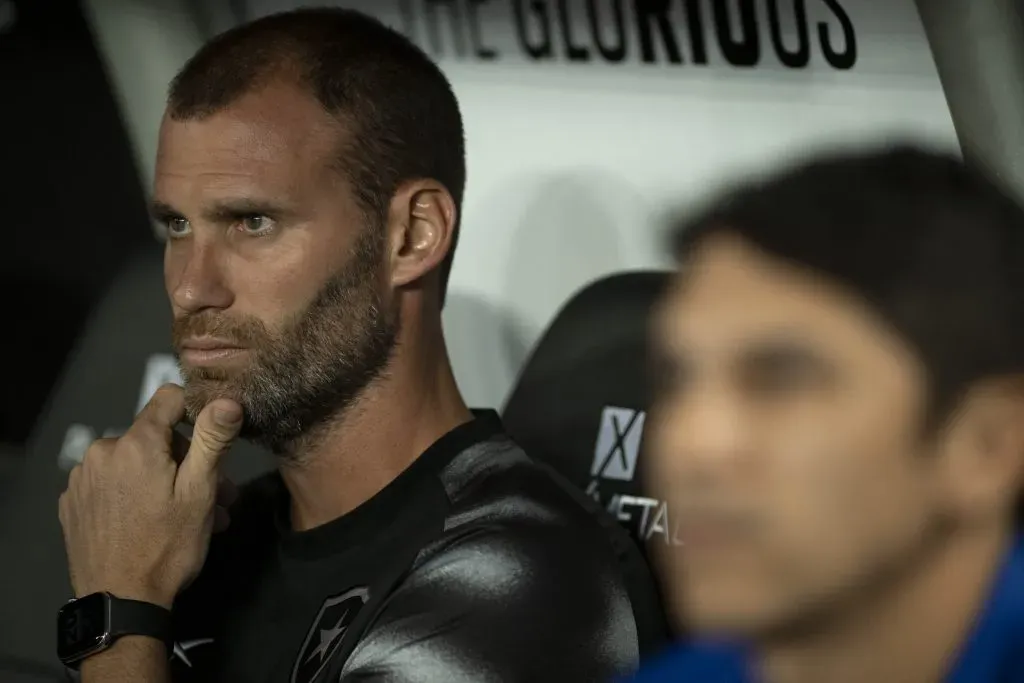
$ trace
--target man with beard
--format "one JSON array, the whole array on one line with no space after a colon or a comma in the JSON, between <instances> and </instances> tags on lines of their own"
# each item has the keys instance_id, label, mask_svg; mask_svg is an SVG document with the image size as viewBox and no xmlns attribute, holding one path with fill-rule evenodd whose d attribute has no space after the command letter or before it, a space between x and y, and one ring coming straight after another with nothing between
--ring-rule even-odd
<instances>
[{"instance_id":1,"label":"man with beard","mask_svg":"<svg viewBox=\"0 0 1024 683\"><path fill-rule=\"evenodd\" d=\"M1015 511L1024 485L1024 211L989 180L957 159L907 148L817 159L737 190L678 228L676 246L682 269L658 313L655 328L656 397L647 422L653 485L680 516L681 549L667 550L663 568L677 618L702 638L667 655L633 680L733 683L1016 683L1024 681L1024 540Z\"/></svg>"},{"instance_id":2,"label":"man with beard","mask_svg":"<svg viewBox=\"0 0 1024 683\"><path fill-rule=\"evenodd\" d=\"M165 280L175 317L174 336L186 387L162 387L123 437L97 441L71 475L60 509L75 596L59 615L59 656L88 683L388 681L590 682L631 669L640 649L659 637L658 607L639 558L622 529L602 522L569 487L535 464L504 435L495 412L470 412L458 392L445 349L440 315L455 242L465 174L461 117L451 89L436 65L403 37L366 17L341 9L306 9L264 18L218 36L191 60L173 82L161 131L154 193L156 217L166 226ZM279 470L246 487L231 508L218 492L217 461L239 433L276 453ZM191 444L175 437L172 427L185 417L195 424ZM231 523L209 543L212 529Z\"/></svg>"}]
</instances>

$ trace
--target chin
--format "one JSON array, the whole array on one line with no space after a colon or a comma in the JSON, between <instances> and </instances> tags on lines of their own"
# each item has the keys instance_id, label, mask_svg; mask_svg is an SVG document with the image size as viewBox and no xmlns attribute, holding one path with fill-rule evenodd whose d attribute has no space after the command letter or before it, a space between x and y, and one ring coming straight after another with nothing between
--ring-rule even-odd
<instances>
[{"instance_id":1,"label":"chin","mask_svg":"<svg viewBox=\"0 0 1024 683\"><path fill-rule=\"evenodd\" d=\"M184 386L185 396L186 412L193 421L200 411L210 402L219 398L227 398L242 403L242 393L229 379L186 379Z\"/></svg>"},{"instance_id":2,"label":"chin","mask_svg":"<svg viewBox=\"0 0 1024 683\"><path fill-rule=\"evenodd\" d=\"M676 620L685 630L698 636L734 639L749 639L772 629L782 617L781 610L775 608L774 601L768 600L764 594L738 586L721 584L716 586L705 586L691 585L683 589L673 602Z\"/></svg>"},{"instance_id":3,"label":"chin","mask_svg":"<svg viewBox=\"0 0 1024 683\"><path fill-rule=\"evenodd\" d=\"M773 621L768 615L756 612L742 606L717 606L713 608L706 607L696 608L691 605L677 606L676 622L687 632L700 637L746 640L754 638L759 634L771 629Z\"/></svg>"}]
</instances>

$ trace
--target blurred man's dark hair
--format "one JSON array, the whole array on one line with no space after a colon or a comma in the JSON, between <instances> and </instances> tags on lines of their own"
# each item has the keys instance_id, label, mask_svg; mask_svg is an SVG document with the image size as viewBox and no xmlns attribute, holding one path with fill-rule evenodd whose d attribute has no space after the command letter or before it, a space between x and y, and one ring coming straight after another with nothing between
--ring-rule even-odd
<instances>
[{"instance_id":1,"label":"blurred man's dark hair","mask_svg":"<svg viewBox=\"0 0 1024 683\"><path fill-rule=\"evenodd\" d=\"M682 260L709 236L723 231L738 235L769 254L836 281L862 296L919 352L930 377L931 425L941 424L971 384L988 377L1024 373L1024 210L1002 189L984 174L955 157L902 146L880 151L824 157L762 182L754 182L734 189L705 212L677 226L673 236L675 252Z\"/></svg>"}]
</instances>

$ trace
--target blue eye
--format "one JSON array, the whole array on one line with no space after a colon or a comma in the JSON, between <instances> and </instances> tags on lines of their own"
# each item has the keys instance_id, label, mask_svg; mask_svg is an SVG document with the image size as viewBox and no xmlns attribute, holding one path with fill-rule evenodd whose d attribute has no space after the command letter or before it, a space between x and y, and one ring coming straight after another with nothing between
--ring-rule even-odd
<instances>
[{"instance_id":1,"label":"blue eye","mask_svg":"<svg viewBox=\"0 0 1024 683\"><path fill-rule=\"evenodd\" d=\"M164 222L168 237L173 238L177 238L186 235L190 231L191 227L189 223L186 219L179 217L166 219Z\"/></svg>"},{"instance_id":2,"label":"blue eye","mask_svg":"<svg viewBox=\"0 0 1024 683\"><path fill-rule=\"evenodd\" d=\"M263 215L249 215L241 218L238 223L238 227L242 232L253 235L262 235L271 231L275 226L274 220L267 216Z\"/></svg>"}]
</instances>

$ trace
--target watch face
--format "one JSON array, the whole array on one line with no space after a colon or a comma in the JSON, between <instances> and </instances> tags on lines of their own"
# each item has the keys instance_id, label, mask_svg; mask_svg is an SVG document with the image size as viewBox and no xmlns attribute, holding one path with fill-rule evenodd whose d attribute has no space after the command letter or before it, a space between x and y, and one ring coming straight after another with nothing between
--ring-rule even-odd
<instances>
[{"instance_id":1,"label":"watch face","mask_svg":"<svg viewBox=\"0 0 1024 683\"><path fill-rule=\"evenodd\" d=\"M108 628L107 597L100 592L67 603L58 613L58 658L66 662L83 657L101 648L106 640Z\"/></svg>"}]
</instances>

